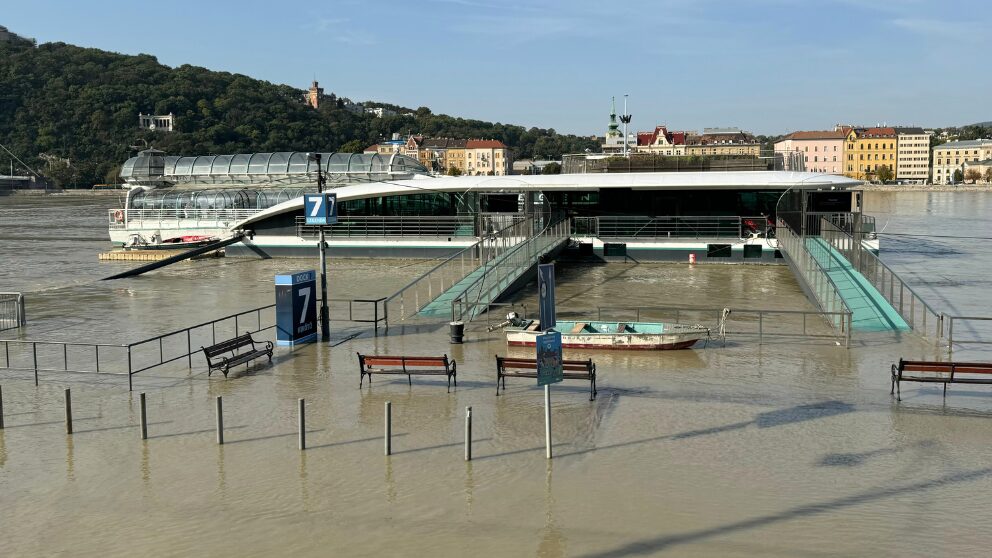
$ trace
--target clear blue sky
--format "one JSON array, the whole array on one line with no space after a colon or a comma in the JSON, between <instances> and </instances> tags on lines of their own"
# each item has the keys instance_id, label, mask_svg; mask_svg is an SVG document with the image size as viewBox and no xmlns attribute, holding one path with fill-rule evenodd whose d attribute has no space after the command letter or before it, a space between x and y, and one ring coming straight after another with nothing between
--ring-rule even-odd
<instances>
[{"instance_id":1,"label":"clear blue sky","mask_svg":"<svg viewBox=\"0 0 992 558\"><path fill-rule=\"evenodd\" d=\"M435 112L584 134L604 133L610 97L629 93L634 129L651 129L658 122L680 130L715 126L739 126L757 133L781 133L798 129L826 129L838 122L944 126L991 120L992 74L989 57L992 41L992 0L681 0L635 1L537 0L459 0L288 2L181 0L154 2L4 0L0 24L40 42L60 41L126 53L149 53L171 66L187 63L306 88L314 75L327 90L357 101L370 99L413 107L430 106Z\"/></svg>"}]
</instances>

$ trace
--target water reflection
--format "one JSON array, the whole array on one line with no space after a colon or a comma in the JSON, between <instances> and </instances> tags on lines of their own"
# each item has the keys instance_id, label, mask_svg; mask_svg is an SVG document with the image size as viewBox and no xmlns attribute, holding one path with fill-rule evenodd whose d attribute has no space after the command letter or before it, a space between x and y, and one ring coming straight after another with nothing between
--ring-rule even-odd
<instances>
[{"instance_id":1,"label":"water reflection","mask_svg":"<svg viewBox=\"0 0 992 558\"><path fill-rule=\"evenodd\" d=\"M545 489L545 524L537 550L536 555L541 558L560 558L566 556L566 539L563 532L557 525L555 519L555 500L552 488L552 475L553 465L552 460L548 460L546 464Z\"/></svg>"}]
</instances>

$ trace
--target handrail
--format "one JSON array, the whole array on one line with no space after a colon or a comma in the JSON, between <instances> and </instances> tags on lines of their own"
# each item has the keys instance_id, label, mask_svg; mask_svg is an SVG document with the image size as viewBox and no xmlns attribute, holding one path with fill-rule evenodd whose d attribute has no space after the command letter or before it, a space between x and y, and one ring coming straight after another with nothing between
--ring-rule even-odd
<instances>
[{"instance_id":1,"label":"handrail","mask_svg":"<svg viewBox=\"0 0 992 558\"><path fill-rule=\"evenodd\" d=\"M22 293L18 292L0 292L0 330L17 328L26 325L25 301Z\"/></svg>"}]
</instances>

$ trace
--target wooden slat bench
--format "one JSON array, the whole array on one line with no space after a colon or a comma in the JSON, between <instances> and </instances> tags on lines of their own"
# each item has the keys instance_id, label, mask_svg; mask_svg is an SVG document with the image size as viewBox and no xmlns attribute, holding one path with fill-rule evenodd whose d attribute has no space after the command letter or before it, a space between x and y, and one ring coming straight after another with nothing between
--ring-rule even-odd
<instances>
[{"instance_id":1,"label":"wooden slat bench","mask_svg":"<svg viewBox=\"0 0 992 558\"><path fill-rule=\"evenodd\" d=\"M904 381L931 383L942 383L945 397L948 383L976 384L992 384L992 363L970 362L951 362L913 361L901 359L897 364L893 364L891 370L892 389L889 394L896 392L898 400L901 400L900 383Z\"/></svg>"},{"instance_id":2,"label":"wooden slat bench","mask_svg":"<svg viewBox=\"0 0 992 558\"><path fill-rule=\"evenodd\" d=\"M408 375L408 384L412 386L411 375L443 375L447 376L449 394L452 381L457 388L457 375L456 363L454 359L449 360L446 354L439 357L407 356L364 355L357 353L360 367L360 388L362 387L365 375L369 376L371 386L372 374Z\"/></svg>"},{"instance_id":3,"label":"wooden slat bench","mask_svg":"<svg viewBox=\"0 0 992 558\"><path fill-rule=\"evenodd\" d=\"M258 342L254 341L250 333L245 334L207 347L201 347L208 363L208 378L214 369L221 370L226 378L231 367L241 364L247 364L251 361L262 356L268 356L270 364L273 352L273 345L272 341ZM250 350L239 352L239 350L246 347L251 347ZM232 353L229 357L220 356L226 353ZM261 345L257 349L256 344Z\"/></svg>"},{"instance_id":4,"label":"wooden slat bench","mask_svg":"<svg viewBox=\"0 0 992 558\"><path fill-rule=\"evenodd\" d=\"M505 389L505 377L512 377L537 378L537 364L535 358L523 358L503 357L496 355L497 377L497 396L499 395L500 385ZM597 394L596 379L596 366L591 359L586 360L562 360L565 380L584 380L590 382L590 401L594 400Z\"/></svg>"}]
</instances>

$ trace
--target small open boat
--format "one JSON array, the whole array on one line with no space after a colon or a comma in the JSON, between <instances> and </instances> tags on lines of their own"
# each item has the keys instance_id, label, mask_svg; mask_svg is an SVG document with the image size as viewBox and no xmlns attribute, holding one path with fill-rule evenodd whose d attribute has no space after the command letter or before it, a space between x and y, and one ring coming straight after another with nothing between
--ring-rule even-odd
<instances>
[{"instance_id":1,"label":"small open boat","mask_svg":"<svg viewBox=\"0 0 992 558\"><path fill-rule=\"evenodd\" d=\"M132 234L128 242L123 248L128 251L151 250L182 250L195 248L207 245L218 240L216 236L198 235L190 235L174 237L160 240L157 236L153 235L151 243L139 234Z\"/></svg>"},{"instance_id":2,"label":"small open boat","mask_svg":"<svg viewBox=\"0 0 992 558\"><path fill-rule=\"evenodd\" d=\"M555 330L561 332L563 348L603 349L616 350L665 350L689 348L701 339L709 339L711 330L705 326L673 323L576 321L557 321ZM505 329L507 344L511 346L535 346L536 336L540 334L538 320L527 320L513 319Z\"/></svg>"}]
</instances>

